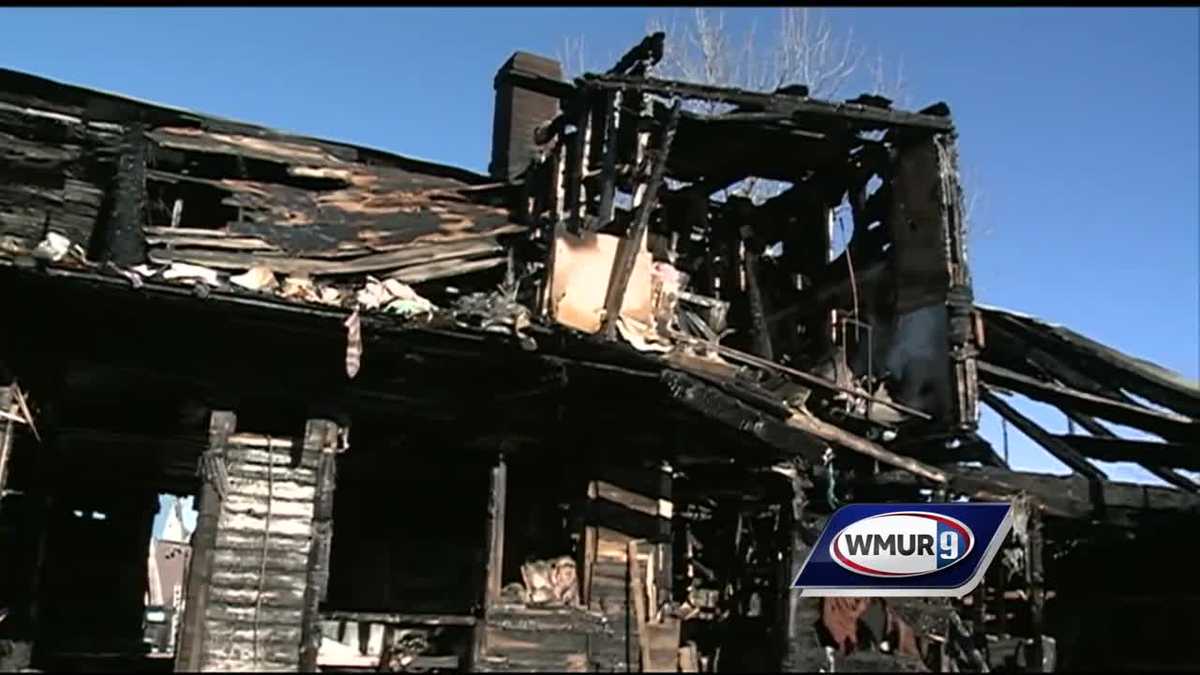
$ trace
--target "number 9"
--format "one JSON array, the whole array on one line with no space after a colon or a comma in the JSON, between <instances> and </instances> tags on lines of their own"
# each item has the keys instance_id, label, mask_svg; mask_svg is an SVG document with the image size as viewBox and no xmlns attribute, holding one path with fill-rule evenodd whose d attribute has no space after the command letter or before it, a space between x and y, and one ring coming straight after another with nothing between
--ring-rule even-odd
<instances>
[{"instance_id":1,"label":"number 9","mask_svg":"<svg viewBox=\"0 0 1200 675\"><path fill-rule=\"evenodd\" d=\"M939 541L939 547L943 558L956 558L958 554L958 535L952 531L945 531L940 534Z\"/></svg>"}]
</instances>

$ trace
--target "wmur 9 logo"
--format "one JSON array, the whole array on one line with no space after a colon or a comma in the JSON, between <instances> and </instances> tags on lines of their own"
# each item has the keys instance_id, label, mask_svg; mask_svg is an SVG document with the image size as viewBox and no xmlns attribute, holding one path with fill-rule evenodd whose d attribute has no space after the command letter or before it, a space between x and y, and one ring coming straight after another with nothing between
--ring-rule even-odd
<instances>
[{"instance_id":1,"label":"wmur 9 logo","mask_svg":"<svg viewBox=\"0 0 1200 675\"><path fill-rule=\"evenodd\" d=\"M980 581L1011 528L1011 505L1007 503L951 503L947 504L852 504L843 507L833 514L793 584L805 596L863 596L960 597L971 592Z\"/></svg>"}]
</instances>

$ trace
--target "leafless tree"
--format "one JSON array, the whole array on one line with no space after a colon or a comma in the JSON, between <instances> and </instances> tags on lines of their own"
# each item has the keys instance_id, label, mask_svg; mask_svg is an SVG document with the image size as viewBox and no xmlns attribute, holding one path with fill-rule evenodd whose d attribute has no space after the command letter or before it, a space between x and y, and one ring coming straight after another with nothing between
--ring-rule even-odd
<instances>
[{"instance_id":1,"label":"leafless tree","mask_svg":"<svg viewBox=\"0 0 1200 675\"><path fill-rule=\"evenodd\" d=\"M669 23L662 18L651 19L649 29L665 31L669 39L658 71L667 77L712 85L736 87L759 91L773 91L788 84L806 84L814 97L825 98L836 96L858 69L864 52L855 45L852 32L839 36L828 19L807 9L785 8L780 10L773 34L763 37L753 25L738 39L727 26L725 12L697 7L686 22L680 22L678 13L671 15Z\"/></svg>"},{"instance_id":2,"label":"leafless tree","mask_svg":"<svg viewBox=\"0 0 1200 675\"><path fill-rule=\"evenodd\" d=\"M806 8L781 8L768 31L762 32L753 24L740 36L728 25L726 12L703 7L651 19L646 29L666 32L663 60L656 67L657 76L709 85L772 92L789 85L806 85L812 98L833 99L852 93L865 92L885 97L904 109L912 105L902 58L890 59L880 52L869 58L866 48L856 42L852 28L840 32L824 13ZM565 40L559 57L569 77L577 76L588 70L601 70L607 66L594 62L581 37ZM786 183L750 178L729 188L726 193L745 195L759 202L786 189ZM982 195L976 188L975 174L967 170L963 184L965 225L974 233ZM715 115L726 108L720 104L696 100L684 102L684 110ZM849 206L845 203L836 215L846 217Z\"/></svg>"},{"instance_id":3,"label":"leafless tree","mask_svg":"<svg viewBox=\"0 0 1200 675\"><path fill-rule=\"evenodd\" d=\"M735 87L755 91L774 91L786 85L805 84L814 98L835 98L864 71L873 78L860 83L870 92L885 96L902 91L903 79L899 69L894 76L887 73L882 54L870 68L863 68L867 51L856 43L852 29L840 34L825 15L803 8L781 8L769 34L764 37L753 24L739 37L728 27L724 11L697 7L684 16L679 12L650 19L648 31L664 31L667 36L663 59L657 66L657 73L663 77L717 86ZM582 37L566 39L559 55L569 76L578 76L591 65Z\"/></svg>"},{"instance_id":4,"label":"leafless tree","mask_svg":"<svg viewBox=\"0 0 1200 675\"><path fill-rule=\"evenodd\" d=\"M740 36L728 27L725 12L699 7L683 18L678 12L650 20L649 30L666 32L667 38L663 58L656 71L664 77L717 86L735 87L755 91L775 91L789 85L806 85L813 98L836 98L857 81L864 90L891 98L903 93L902 69L891 75L881 54L871 68L863 68L867 51L856 43L852 29L840 34L825 15L805 8L781 8L772 26L765 34L752 25ZM787 188L785 183L751 178L729 188L728 193L744 195L761 202ZM685 102L685 109L710 114L722 112L723 106L709 102Z\"/></svg>"}]
</instances>

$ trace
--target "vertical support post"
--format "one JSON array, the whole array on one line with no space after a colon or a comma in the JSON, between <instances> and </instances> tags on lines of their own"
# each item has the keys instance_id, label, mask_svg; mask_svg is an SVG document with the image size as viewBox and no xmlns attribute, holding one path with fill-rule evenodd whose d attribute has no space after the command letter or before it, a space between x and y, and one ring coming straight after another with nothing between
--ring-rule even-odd
<instances>
[{"instance_id":1,"label":"vertical support post","mask_svg":"<svg viewBox=\"0 0 1200 675\"><path fill-rule=\"evenodd\" d=\"M111 261L121 266L132 266L145 261L145 242L143 230L147 198L146 183L147 146L144 127L140 122L131 125L122 140L117 172L114 181L113 207L105 229L104 248L100 255L101 260Z\"/></svg>"},{"instance_id":2,"label":"vertical support post","mask_svg":"<svg viewBox=\"0 0 1200 675\"><path fill-rule=\"evenodd\" d=\"M1027 669L1033 672L1049 672L1053 670L1055 657L1053 640L1044 635L1044 621L1045 589L1043 521L1040 509L1036 504L1031 506L1029 514L1027 552L1026 578L1030 607L1030 620L1032 631L1032 644L1029 652Z\"/></svg>"},{"instance_id":3,"label":"vertical support post","mask_svg":"<svg viewBox=\"0 0 1200 675\"><path fill-rule=\"evenodd\" d=\"M202 471L197 524L192 536L192 552L189 568L183 618L175 667L176 672L199 672L206 638L205 622L207 610L209 584L211 577L222 498L217 486L220 476L208 471ZM228 411L213 411L210 418L209 449L205 454L212 458L223 457L229 439L236 427L236 414Z\"/></svg>"},{"instance_id":4,"label":"vertical support post","mask_svg":"<svg viewBox=\"0 0 1200 675\"><path fill-rule=\"evenodd\" d=\"M548 241L548 253L546 263L545 283L539 296L538 315L544 318L553 318L555 310L555 297L556 291L553 285L553 274L557 245L563 225L565 192L564 188L563 171L565 164L565 146L560 136L545 163L550 179L547 192L546 217L545 222L537 223L547 231Z\"/></svg>"},{"instance_id":5,"label":"vertical support post","mask_svg":"<svg viewBox=\"0 0 1200 675\"><path fill-rule=\"evenodd\" d=\"M949 285L947 301L950 345L949 349L954 377L956 412L956 421L959 428L972 430L977 427L979 404L976 357L982 335L976 334L976 323L973 316L973 293L967 258L962 189L959 180L956 140L953 134L935 136L937 166L940 177L941 217L946 244Z\"/></svg>"},{"instance_id":6,"label":"vertical support post","mask_svg":"<svg viewBox=\"0 0 1200 675\"><path fill-rule=\"evenodd\" d=\"M820 652L820 645L810 627L817 617L811 600L804 599L792 587L811 549L803 537L803 513L807 501L798 472L792 480L793 495L791 502L783 504L783 514L781 570L785 580L780 591L783 596L779 601L780 639L780 672L815 672L827 668L828 664Z\"/></svg>"},{"instance_id":7,"label":"vertical support post","mask_svg":"<svg viewBox=\"0 0 1200 675\"><path fill-rule=\"evenodd\" d=\"M504 452L497 454L496 462L491 471L488 507L486 519L486 562L481 617L473 629L470 671L478 670L486 650L487 617L490 609L499 599L502 582L507 486L507 467Z\"/></svg>"},{"instance_id":8,"label":"vertical support post","mask_svg":"<svg viewBox=\"0 0 1200 675\"><path fill-rule=\"evenodd\" d=\"M625 238L619 241L606 293L602 331L610 341L616 338L616 322L622 306L629 280L635 266L638 253L642 248L651 213L656 205L658 192L664 180L667 159L674 137L680 113L680 102L676 101L668 118L645 190L643 201L638 206L634 222L630 226Z\"/></svg>"},{"instance_id":9,"label":"vertical support post","mask_svg":"<svg viewBox=\"0 0 1200 675\"><path fill-rule=\"evenodd\" d=\"M639 549L638 545L640 540L634 539L627 543L627 559L629 582L627 588L631 597L627 607L627 612L631 612L633 616L633 625L639 647L638 653L641 671L646 671L650 669L651 662L650 639L647 628L648 621L646 591L643 575L638 561Z\"/></svg>"},{"instance_id":10,"label":"vertical support post","mask_svg":"<svg viewBox=\"0 0 1200 675\"><path fill-rule=\"evenodd\" d=\"M18 415L19 409L12 386L0 386L0 412L6 413L8 417L0 418L0 508L2 508L5 487L7 483L9 458L11 454L15 425L13 418Z\"/></svg>"},{"instance_id":11,"label":"vertical support post","mask_svg":"<svg viewBox=\"0 0 1200 675\"><path fill-rule=\"evenodd\" d=\"M744 249L743 267L746 283L746 292L749 302L750 317L753 328L753 349L757 356L770 360L774 360L771 331L766 318L766 308L759 275L760 254L755 248L756 244L750 226L744 225L740 232ZM743 209L743 213L749 215L749 209Z\"/></svg>"},{"instance_id":12,"label":"vertical support post","mask_svg":"<svg viewBox=\"0 0 1200 675\"><path fill-rule=\"evenodd\" d=\"M319 455L311 530L312 541L307 564L300 656L300 672L318 672L317 659L321 641L320 619L319 608L327 593L331 544L333 533L333 503L336 484L336 463L339 429L336 423L326 420L312 419L306 423L302 453Z\"/></svg>"},{"instance_id":13,"label":"vertical support post","mask_svg":"<svg viewBox=\"0 0 1200 675\"><path fill-rule=\"evenodd\" d=\"M571 135L565 137L566 148L564 173L565 191L565 226L571 232L578 233L581 227L584 213L582 189L587 164L586 160L590 110L588 104L588 96L586 92L576 103L577 107L570 111L571 123L575 130Z\"/></svg>"},{"instance_id":14,"label":"vertical support post","mask_svg":"<svg viewBox=\"0 0 1200 675\"><path fill-rule=\"evenodd\" d=\"M674 591L673 543L674 539L674 490L673 469L663 462L658 468L658 501L657 514L659 518L659 531L660 541L654 545L654 554L657 559L655 566L656 573L655 582L658 589L656 605L649 608L653 616L664 602L673 602L675 598Z\"/></svg>"},{"instance_id":15,"label":"vertical support post","mask_svg":"<svg viewBox=\"0 0 1200 675\"><path fill-rule=\"evenodd\" d=\"M41 591L49 541L49 530L53 521L53 514L56 504L54 495L47 493L49 483L44 476L44 468L41 461L38 461L37 473L39 477L36 484L39 492L36 496L27 493L26 499L30 502L31 507L26 517L25 528L32 540L33 553L29 573L29 584L26 591L28 601L27 608L28 626L35 640L40 633Z\"/></svg>"},{"instance_id":16,"label":"vertical support post","mask_svg":"<svg viewBox=\"0 0 1200 675\"><path fill-rule=\"evenodd\" d=\"M616 165L619 139L620 101L620 92L609 91L604 94L604 129L600 200L597 215L597 222L594 229L601 229L613 219L616 187Z\"/></svg>"},{"instance_id":17,"label":"vertical support post","mask_svg":"<svg viewBox=\"0 0 1200 675\"><path fill-rule=\"evenodd\" d=\"M487 576L485 590L485 610L499 600L502 584L502 570L504 547L507 480L507 465L504 455L500 453L491 474L488 518L489 522Z\"/></svg>"}]
</instances>

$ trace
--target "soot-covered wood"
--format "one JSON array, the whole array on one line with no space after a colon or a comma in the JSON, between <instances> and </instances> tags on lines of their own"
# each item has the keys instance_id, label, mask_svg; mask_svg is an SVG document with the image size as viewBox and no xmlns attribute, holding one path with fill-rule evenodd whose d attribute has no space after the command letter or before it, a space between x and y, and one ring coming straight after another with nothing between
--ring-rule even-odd
<instances>
[{"instance_id":1,"label":"soot-covered wood","mask_svg":"<svg viewBox=\"0 0 1200 675\"><path fill-rule=\"evenodd\" d=\"M128 267L149 260L160 263L185 262L234 271L260 264L288 273L359 275L413 268L399 277L413 283L466 274L497 265L499 247L493 237L522 231L508 215L509 187L483 185L486 178L458 169L200 116L0 70L0 164L11 178L0 189L0 254L26 254L51 230L88 250L91 258ZM398 257L395 253L411 245L420 249Z\"/></svg>"}]
</instances>

